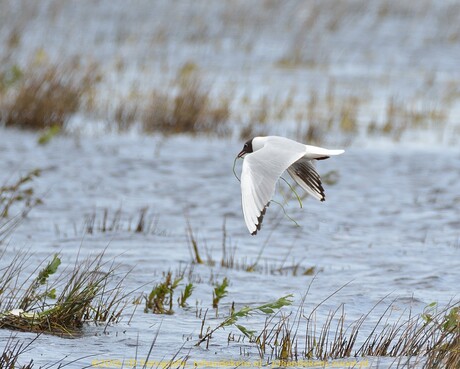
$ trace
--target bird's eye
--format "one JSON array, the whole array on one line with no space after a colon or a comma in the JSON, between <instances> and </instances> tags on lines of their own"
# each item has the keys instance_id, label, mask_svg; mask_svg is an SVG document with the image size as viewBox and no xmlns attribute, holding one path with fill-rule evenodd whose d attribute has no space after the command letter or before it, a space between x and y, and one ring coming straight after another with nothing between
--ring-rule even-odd
<instances>
[{"instance_id":1,"label":"bird's eye","mask_svg":"<svg viewBox=\"0 0 460 369\"><path fill-rule=\"evenodd\" d=\"M248 146L247 142L244 146L244 148L247 148Z\"/></svg>"}]
</instances>

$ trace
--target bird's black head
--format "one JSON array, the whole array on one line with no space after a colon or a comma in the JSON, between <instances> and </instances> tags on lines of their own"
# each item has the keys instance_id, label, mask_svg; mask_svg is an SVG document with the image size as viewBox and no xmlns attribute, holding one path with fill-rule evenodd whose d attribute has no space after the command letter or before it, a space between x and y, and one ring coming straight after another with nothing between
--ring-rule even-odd
<instances>
[{"instance_id":1,"label":"bird's black head","mask_svg":"<svg viewBox=\"0 0 460 369\"><path fill-rule=\"evenodd\" d=\"M252 143L252 139L249 139L244 145L242 151L238 154L238 158L240 158L244 156L245 154L252 153L253 151Z\"/></svg>"}]
</instances>

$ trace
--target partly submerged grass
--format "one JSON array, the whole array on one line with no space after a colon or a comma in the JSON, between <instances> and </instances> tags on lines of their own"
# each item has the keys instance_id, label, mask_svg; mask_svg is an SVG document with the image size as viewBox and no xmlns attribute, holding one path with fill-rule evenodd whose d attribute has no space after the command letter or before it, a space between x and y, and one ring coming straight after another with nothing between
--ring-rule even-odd
<instances>
[{"instance_id":1,"label":"partly submerged grass","mask_svg":"<svg viewBox=\"0 0 460 369\"><path fill-rule=\"evenodd\" d=\"M67 122L76 113L105 121L108 130L123 132L135 127L147 133L229 136L237 128L241 138L246 140L254 136L280 133L279 127L280 123L299 140L314 144L326 144L331 132L345 144L350 143L360 134L385 136L396 141L400 140L403 134L409 131L434 130L442 137L452 103L441 100L427 107L418 96L397 101L391 94L388 98L387 107L373 113L381 118L370 117L368 112L376 109L369 105L373 100L369 92L350 92L345 95L337 92L335 80L331 80L325 92L312 90L309 97L299 93L293 88L288 92L277 96L267 93L254 98L245 96L239 101L227 91L212 91L198 66L189 62L183 65L172 80L161 88L154 87L149 91L131 93L123 97L119 97L117 102L98 100L94 89L102 78L98 68L93 65L87 67L78 62L62 64L31 63L23 69L13 63L6 71L0 68L0 125L43 131L38 141L44 145L58 133L65 131ZM96 116L103 110L103 117Z\"/></svg>"},{"instance_id":2,"label":"partly submerged grass","mask_svg":"<svg viewBox=\"0 0 460 369\"><path fill-rule=\"evenodd\" d=\"M51 276L57 272L61 260L57 254L43 268L35 270L36 277L26 275L25 280L20 287L17 282L23 277L25 264L31 261L30 255L23 254L15 257L0 277L0 283L2 290L0 297L0 327L8 329L69 336L79 335L85 323L89 322L110 324L118 321L125 306L125 295L122 290L123 277L116 282L114 276L117 266L113 261L107 262L103 260L103 252L80 262L76 262L73 269L69 271L64 270L56 281L50 282Z\"/></svg>"},{"instance_id":3,"label":"partly submerged grass","mask_svg":"<svg viewBox=\"0 0 460 369\"><path fill-rule=\"evenodd\" d=\"M385 311L370 321L380 302L364 315L353 321L348 321L345 306L341 304L329 312L323 321L318 321L319 312L324 303L339 290L325 299L308 312L304 307L305 296L296 310L290 312L284 309L292 303L289 295L270 303L243 307L238 310L233 303L229 315L220 322L206 329L206 313L201 322L201 330L197 344L214 342L220 329L234 327L243 338L235 339L235 333L229 332L228 343L248 341L256 349L261 359L269 363L279 361L291 366L306 360L324 361L356 357L395 357L395 363L418 361L425 368L437 367L452 368L460 364L460 302L454 302L443 308L436 308L432 303L421 315L406 311L394 316L393 304L389 304ZM46 263L42 263L24 282L20 282L23 268L32 261L30 254L18 254L0 272L0 304L2 311L0 318L0 328L50 333L68 336L78 335L86 322L117 322L124 307L120 285L123 279L114 285L112 279L115 268L114 263L102 262L102 255L77 263L72 271L61 273L60 283L53 280L60 267L60 258L56 254ZM173 305L177 295L177 305L183 309L194 288L189 279L179 297L176 293L186 273L182 270L175 274L171 272L164 274L164 280L157 284L146 298L146 310L158 313L174 314ZM265 322L260 329L261 324L242 320L254 314L266 314ZM223 282L214 289L214 296L223 297L227 292ZM17 283L22 283L25 288L19 288Z\"/></svg>"},{"instance_id":4,"label":"partly submerged grass","mask_svg":"<svg viewBox=\"0 0 460 369\"><path fill-rule=\"evenodd\" d=\"M350 80L348 75L341 73L331 85L337 85L339 94L330 87L324 96L322 87L312 81L339 58L334 40L349 43L346 34L347 24L370 17L377 21L368 31L375 33L376 45L387 47L386 37L393 36L381 31L400 19L419 19L430 26L433 17L451 21L437 22L438 29L422 42L447 49L460 38L460 28L451 26L460 12L457 5L439 6L433 1L425 1L415 12L395 1L380 1L375 7L362 0L340 3L332 7L326 2L310 2L287 7L269 0L255 10L243 2L226 4L216 13L217 7L206 7L203 12L184 14L180 28L166 16L152 31L149 47L167 50L178 47L183 51L174 58L168 58L146 63L132 56L140 46L144 50L143 38L119 29L115 45L112 38L96 37L95 44L86 47L100 49L99 42L110 42L106 46L116 48L120 53L104 61L108 83L101 86L101 93L86 92L98 81L100 73L73 63L46 66L42 60L53 59L45 53L56 54L52 44L37 50L35 59L42 61L23 66L17 61L24 50L31 55L27 42L28 24L38 16L36 5L16 16L17 9L8 2L3 3L2 13L6 27L0 58L0 103L3 107L2 121L9 125L33 129L63 125L76 112L91 115L88 117L108 121L109 129L125 131L136 125L148 132L203 134L224 134L231 131L229 122L241 123L240 133L246 140L253 135L295 133L292 124L299 123L297 138L318 144L328 140L331 131L337 130L338 139L349 143L358 133L384 135L397 141L405 131L422 129L428 124L437 132L443 130L442 124L458 104L458 83L456 79L439 78L438 73L422 66L415 86L409 74L402 76L403 81L393 86L394 73L384 59L380 65L384 71L377 74L378 81L373 82L373 73ZM281 47L286 48L281 56L275 46L257 67L266 77L254 88L245 89L244 85L251 85L254 71L225 63L216 70L214 63L199 66L188 58L199 60L193 51L197 42L213 53L222 53L222 36L226 35L241 46L240 50L252 60L261 41L274 38L275 45L280 34L284 35ZM403 97L396 109L385 109L379 92L374 100L368 90L389 91L388 99L410 92L412 97ZM315 69L314 75L307 74L305 82L299 83L297 72L290 75L286 68L300 68ZM355 56L371 60L375 52L364 47ZM215 88L210 94L210 77L219 74L220 91ZM56 7L44 19L66 14L67 10ZM222 30L217 33L207 20L219 18ZM242 96L243 104L226 91L237 85L235 95ZM314 85L315 98L308 98L305 88ZM175 76L166 79L180 63L185 63ZM440 106L425 107L439 97ZM132 94L138 84L143 86L139 94ZM277 68L283 68L282 77L277 77ZM81 104L85 97L93 101L89 104ZM150 82L156 83L149 89L144 87ZM125 80L132 80L132 86L126 86ZM95 117L92 113L101 111L105 113ZM398 50L411 38L393 49ZM405 85L404 91L398 91L399 85ZM364 23L357 26L366 28L370 25ZM86 78L72 78L77 74ZM117 86L109 85L112 79ZM171 12L175 5L168 5ZM229 77L221 78L230 71ZM258 94L267 87L266 93ZM183 33L183 37L172 37Z\"/></svg>"},{"instance_id":5,"label":"partly submerged grass","mask_svg":"<svg viewBox=\"0 0 460 369\"><path fill-rule=\"evenodd\" d=\"M294 366L298 363L311 362L327 362L341 359L379 357L394 358L393 367L404 367L405 363L419 363L421 368L456 368L460 362L459 350L460 346L460 302L450 303L444 308L435 310L431 304L422 314L414 314L410 311L403 311L396 315L391 302L383 312L377 313L377 309L387 297L380 301L364 315L351 321L347 317L345 305L341 304L325 315L321 306L346 285L307 311L304 306L306 295L296 310L290 312L285 308L292 304L291 296L286 296L273 302L260 305L245 306L237 309L234 302L228 315L218 323L207 324L208 308L202 316L202 309L197 310L196 317L201 319L201 326L196 345L219 344L217 332L229 329L227 345L242 343L245 353L251 345L256 348L261 360L265 361L267 365L278 362L282 366ZM165 311L172 313L173 295L185 273L174 276L170 271L165 277L165 281L157 285L151 293L155 298L159 296L158 290L164 289L162 303ZM244 320L252 315L266 315L265 323L261 327L260 322ZM321 322L318 316L325 316ZM230 330L236 328L236 333Z\"/></svg>"},{"instance_id":6,"label":"partly submerged grass","mask_svg":"<svg viewBox=\"0 0 460 369\"><path fill-rule=\"evenodd\" d=\"M31 369L36 367L33 359L24 360L23 357L29 350L32 350L33 346L39 338L39 334L30 340L31 339L22 339L12 334L7 339L4 346L3 351L0 351L0 369ZM51 369L55 368L59 369L75 363L80 362L89 356L85 356L72 360L68 360L67 354L60 359L52 358L49 363L38 367L42 369Z\"/></svg>"},{"instance_id":7,"label":"partly submerged grass","mask_svg":"<svg viewBox=\"0 0 460 369\"><path fill-rule=\"evenodd\" d=\"M250 324L238 326L232 317L239 314L233 312L213 329L209 328L205 334L201 333L197 345L210 340L215 331L225 326L235 325L239 332L257 348L260 358L269 364L275 361L284 363L283 365L290 366L309 360L322 362L346 358L389 357L394 358L395 367L419 363L421 368L457 368L460 363L460 302L452 303L443 308L429 314L424 313L416 315L406 312L394 317L391 303L374 324L367 323L377 304L366 314L354 321L347 321L344 304L329 312L324 322L318 322L317 313L322 304L329 299L332 295L316 306L307 314L302 303L296 312L286 313L286 311L269 311L263 327L258 333ZM230 333L228 343L242 340ZM201 323L203 333L205 317ZM244 307L243 312L249 309Z\"/></svg>"},{"instance_id":8,"label":"partly submerged grass","mask_svg":"<svg viewBox=\"0 0 460 369\"><path fill-rule=\"evenodd\" d=\"M40 130L55 127L63 128L71 116L81 108L85 97L100 77L95 66L81 69L77 63L72 63L65 65L52 64L38 65L32 63L22 71L16 66L11 67L18 69L17 76L15 80L9 84L8 89L0 98L0 120L5 126L33 130Z\"/></svg>"},{"instance_id":9,"label":"partly submerged grass","mask_svg":"<svg viewBox=\"0 0 460 369\"><path fill-rule=\"evenodd\" d=\"M29 184L42 173L39 169L35 169L20 177L11 183L0 185L0 243L19 223L30 212L32 208L42 203L42 201L35 193L34 188Z\"/></svg>"},{"instance_id":10,"label":"partly submerged grass","mask_svg":"<svg viewBox=\"0 0 460 369\"><path fill-rule=\"evenodd\" d=\"M33 364L33 360L31 360L26 364L21 364L19 363L21 355L23 355L34 341L34 339L28 343L21 342L14 340L14 336L10 336L6 342L3 350L0 354L0 368L5 369L32 369L34 365Z\"/></svg>"},{"instance_id":11,"label":"partly submerged grass","mask_svg":"<svg viewBox=\"0 0 460 369\"><path fill-rule=\"evenodd\" d=\"M145 300L145 305L144 312L151 312L155 314L173 314L174 293L183 279L183 273L173 277L173 273L169 270L164 277L164 281L156 284L148 295L144 296ZM187 285L178 300L178 305L182 307L186 304L187 297L190 297L192 288Z\"/></svg>"},{"instance_id":12,"label":"partly submerged grass","mask_svg":"<svg viewBox=\"0 0 460 369\"><path fill-rule=\"evenodd\" d=\"M110 232L118 232L122 231L148 234L155 233L155 234L163 232L158 229L158 215L150 213L148 207L141 208L136 215L125 215L121 207L112 212L107 208L102 209L103 212L94 210L91 214L87 215L84 220L83 231L86 234L94 234L99 232L103 233Z\"/></svg>"},{"instance_id":13,"label":"partly submerged grass","mask_svg":"<svg viewBox=\"0 0 460 369\"><path fill-rule=\"evenodd\" d=\"M227 288L229 284L228 278L224 277L223 281L220 283L217 282L213 290L213 294L212 305L215 310L216 308L216 316L217 314L217 310L221 299L222 299L227 296L228 293Z\"/></svg>"},{"instance_id":14,"label":"partly submerged grass","mask_svg":"<svg viewBox=\"0 0 460 369\"><path fill-rule=\"evenodd\" d=\"M40 199L36 197L33 187L30 187L30 182L41 174L41 169L35 169L22 176L12 183L0 186L0 218L8 218L10 215L10 209L19 203L23 205L22 216L26 215L31 208L36 205L41 203Z\"/></svg>"},{"instance_id":15,"label":"partly submerged grass","mask_svg":"<svg viewBox=\"0 0 460 369\"><path fill-rule=\"evenodd\" d=\"M315 266L306 266L302 265L303 260L295 260L292 257L292 263L288 262L290 258L290 249L281 261L274 261L268 260L263 257L263 253L266 245L269 239L269 236L262 246L258 256L253 261L245 256L238 257L237 253L238 251L237 247L229 242L229 238L227 234L225 219L224 220L222 230L222 241L220 246L221 250L220 258L215 258L205 242L200 243L188 219L186 229L188 244L190 252L192 264L201 264L213 267L219 265L224 268L228 269L241 270L251 273L255 272L265 274L299 276L312 275L323 270ZM203 252L207 257L202 256Z\"/></svg>"},{"instance_id":16,"label":"partly submerged grass","mask_svg":"<svg viewBox=\"0 0 460 369\"><path fill-rule=\"evenodd\" d=\"M198 342L196 344L197 347L202 343L207 341L207 344L217 330L230 326L234 326L244 335L249 338L254 337L255 332L248 329L239 323L239 319L244 318L256 313L260 314L260 313L269 315L274 313L284 307L292 304L292 295L287 295L273 302L254 307L246 306L237 311L232 311L231 314L215 327L213 328L208 327L206 333L203 333L203 329L206 318L206 314L201 325L201 331Z\"/></svg>"},{"instance_id":17,"label":"partly submerged grass","mask_svg":"<svg viewBox=\"0 0 460 369\"><path fill-rule=\"evenodd\" d=\"M207 134L223 136L228 135L231 131L228 124L230 116L230 108L228 99L213 99L209 89L205 87L199 76L194 72L188 72L187 63L179 72L176 84L171 87L170 91L153 91L142 118L142 127L145 132L157 132L165 134L175 134L179 133L194 134ZM171 91L177 91L172 94Z\"/></svg>"}]
</instances>

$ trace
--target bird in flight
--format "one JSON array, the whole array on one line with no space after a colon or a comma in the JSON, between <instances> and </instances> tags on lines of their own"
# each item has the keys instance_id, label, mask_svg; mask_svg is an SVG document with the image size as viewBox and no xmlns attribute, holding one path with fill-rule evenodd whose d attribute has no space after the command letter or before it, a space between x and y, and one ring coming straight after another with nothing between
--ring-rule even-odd
<instances>
[{"instance_id":1,"label":"bird in flight","mask_svg":"<svg viewBox=\"0 0 460 369\"><path fill-rule=\"evenodd\" d=\"M286 169L296 183L310 195L321 201L325 201L325 195L320 177L313 165L313 160L322 160L333 156L342 154L345 150L331 150L314 146L306 145L284 137L274 136L255 137L244 144L242 151L238 154L238 158L244 158L241 176L242 209L246 225L251 234L255 236L260 229L267 208L274 194L276 183Z\"/></svg>"}]
</instances>

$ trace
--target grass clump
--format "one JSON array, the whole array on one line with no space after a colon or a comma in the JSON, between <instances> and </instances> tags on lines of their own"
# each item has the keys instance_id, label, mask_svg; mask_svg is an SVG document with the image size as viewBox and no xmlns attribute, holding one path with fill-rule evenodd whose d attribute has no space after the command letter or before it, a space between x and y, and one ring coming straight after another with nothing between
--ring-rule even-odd
<instances>
[{"instance_id":1,"label":"grass clump","mask_svg":"<svg viewBox=\"0 0 460 369\"><path fill-rule=\"evenodd\" d=\"M452 306L442 310L441 313L437 313L435 309L437 306L436 302L429 305L432 311L424 313L421 317L426 323L428 325L434 326L437 333L436 338L432 344L432 349L428 352L424 367L425 368L441 367L450 368L460 367L460 305Z\"/></svg>"},{"instance_id":2,"label":"grass clump","mask_svg":"<svg viewBox=\"0 0 460 369\"><path fill-rule=\"evenodd\" d=\"M20 70L14 73L14 79L8 79L8 83L3 85L9 88L3 95L0 107L0 120L5 126L33 130L42 130L54 127L63 128L71 115L77 112L82 104L84 96L96 82L100 78L93 66L81 72L77 63L72 63L67 65L54 64L41 66L30 64L26 70Z\"/></svg>"},{"instance_id":3,"label":"grass clump","mask_svg":"<svg viewBox=\"0 0 460 369\"><path fill-rule=\"evenodd\" d=\"M174 312L173 308L174 294L184 277L182 272L178 274L180 275L173 277L172 271L168 271L164 276L164 281L161 282L155 285L148 296L144 296L145 300L145 307L144 312L146 313L151 312L155 314L173 314ZM192 294L194 288L192 283L188 283L177 300L178 306L184 308L187 304L187 300Z\"/></svg>"},{"instance_id":4,"label":"grass clump","mask_svg":"<svg viewBox=\"0 0 460 369\"><path fill-rule=\"evenodd\" d=\"M7 268L1 280L2 290L0 297L0 305L2 309L0 316L0 328L65 336L72 336L79 335L84 324L88 322L108 324L118 322L124 307L123 301L126 295L122 294L121 285L123 278L117 283L113 283L113 276L117 266L103 261L103 253L91 258L89 257L81 263L76 263L73 269L68 273L64 270L57 279L64 282L50 282L50 277L56 273L61 263L61 258L57 254L37 273L23 293L16 284L24 266L26 258L20 257L14 259L11 267ZM26 281L31 280L31 275Z\"/></svg>"},{"instance_id":5,"label":"grass clump","mask_svg":"<svg viewBox=\"0 0 460 369\"><path fill-rule=\"evenodd\" d=\"M369 125L368 130L370 134L374 133L387 135L391 137L396 141L400 140L403 134L409 130L418 130L427 129L431 127L439 128L444 126L447 118L447 112L442 109L435 107L431 107L419 106L405 102L399 102L394 98L390 98L388 101L386 111L386 115L384 123L378 130L374 123L374 125ZM406 106L410 104L410 108Z\"/></svg>"},{"instance_id":6,"label":"grass clump","mask_svg":"<svg viewBox=\"0 0 460 369\"><path fill-rule=\"evenodd\" d=\"M171 93L162 91L154 91L151 96L150 101L144 112L142 120L142 127L145 132L159 132L168 135L181 133L192 134L209 134L223 136L230 134L230 130L227 124L230 116L230 109L228 99L212 100L210 92L204 85L196 72L188 66L184 66L178 75L177 80L172 88L175 93Z\"/></svg>"},{"instance_id":7,"label":"grass clump","mask_svg":"<svg viewBox=\"0 0 460 369\"><path fill-rule=\"evenodd\" d=\"M341 304L329 313L323 323L318 323L316 313L320 306L332 296L331 295L314 307L308 315L301 304L292 320L291 314L285 315L281 314L269 316L259 334L244 327L238 326L232 316L239 313L234 313L214 329L209 328L205 335L200 335L197 345L209 339L217 329L230 325L235 325L244 337L248 338L250 342L256 345L261 359L267 359L267 365L273 360L278 360L286 366L292 366L296 361L313 360L327 361L355 357L393 357L398 364L394 367L405 367L417 364L421 368L458 368L460 363L460 308L457 303L449 305L439 311L432 306L422 314L414 315L409 312L403 312L391 322L392 304L379 316L376 323L368 324L367 319L381 301L366 314L351 323L346 322L345 306ZM276 309L266 310L271 314ZM241 312L245 313L247 308L243 308ZM299 327L305 327L302 333Z\"/></svg>"}]
</instances>

